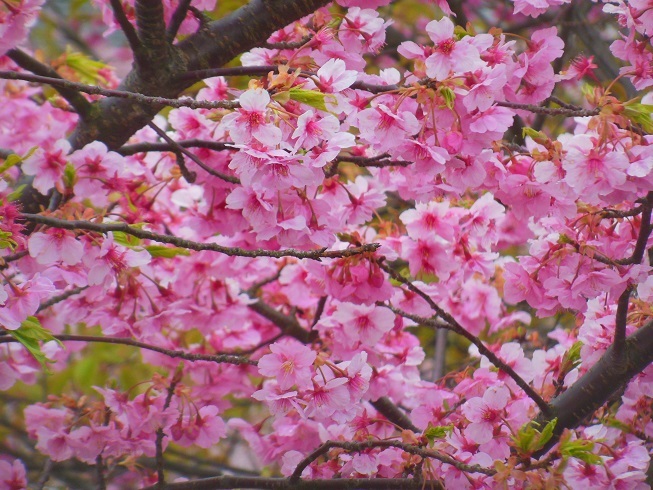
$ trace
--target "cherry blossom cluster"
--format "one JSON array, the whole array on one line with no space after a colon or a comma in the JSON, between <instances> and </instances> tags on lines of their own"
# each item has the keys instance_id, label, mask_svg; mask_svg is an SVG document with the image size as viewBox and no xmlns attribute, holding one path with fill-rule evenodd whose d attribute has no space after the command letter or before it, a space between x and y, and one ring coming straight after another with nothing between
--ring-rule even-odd
<instances>
[{"instance_id":1,"label":"cherry blossom cluster","mask_svg":"<svg viewBox=\"0 0 653 490\"><path fill-rule=\"evenodd\" d=\"M591 58L581 58L560 70L567 40L558 28L543 23L526 38L496 28L486 31L460 25L446 1L436 2L443 15L419 21L416 36L404 22L393 27L384 0L343 0L274 32L265 45L241 54L240 64L254 74L246 85L216 72L177 107L161 113L123 145L112 149L99 139L76 148L70 134L84 121L59 99L45 99L42 86L0 77L0 150L7 149L0 167L0 390L28 390L45 376L66 377L108 341L124 346L131 358L107 361L107 385L94 381L25 406L12 423L23 425L36 450L56 463L75 459L96 468L125 468L113 481L116 489L156 484L163 476L161 453L176 445L222 458L237 467L247 458L231 457L220 442L231 437L263 466L290 479L385 478L440 482L446 488L522 488L547 487L645 489L653 444L653 364L582 421L555 435L553 450L535 441L555 425L534 423L562 393L569 392L625 338L650 328L653 282L649 254L653 200L653 137L650 133L653 13L650 2L605 2L602 15L624 31L610 49L624 63L617 81L575 89L580 79L597 80ZM0 70L28 73L11 52L23 46L41 3L9 1L0 10ZM27 488L28 471L9 446L0 445L0 490ZM180 21L179 40L200 30L215 2L195 2L185 21L176 18L177 2L162 2L166 22ZM434 379L429 373L438 362L428 341L436 335L464 358ZM537 17L570 2L518 0L511 15ZM391 27L404 35L394 51L401 62L394 67L382 53ZM98 2L107 34L122 29L111 2ZM638 99L622 100L612 86L627 77L638 92ZM126 19L137 28L134 2L123 2ZM567 117L562 125L541 126L539 116ZM299 251L332 252L315 260L296 258ZM28 209L27 191L41 194L40 207ZM207 243L219 245L230 254L193 247ZM191 108L197 102L215 102L210 108ZM112 88L118 79L105 67ZM373 75L369 59L381 62ZM582 107L559 100L564 94Z\"/></svg>"}]
</instances>

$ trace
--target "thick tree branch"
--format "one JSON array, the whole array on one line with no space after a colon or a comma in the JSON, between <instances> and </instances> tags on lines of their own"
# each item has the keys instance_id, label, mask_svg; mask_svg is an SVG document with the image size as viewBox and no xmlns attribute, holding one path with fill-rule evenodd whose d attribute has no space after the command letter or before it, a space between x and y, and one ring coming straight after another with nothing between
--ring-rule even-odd
<instances>
[{"instance_id":1,"label":"thick tree branch","mask_svg":"<svg viewBox=\"0 0 653 490\"><path fill-rule=\"evenodd\" d=\"M140 238L173 245L178 247L196 251L212 251L222 253L229 256L256 257L270 257L274 258L291 257L306 259L319 260L323 258L342 258L374 251L380 246L376 244L369 244L338 251L330 251L323 249L304 251L292 249L278 250L266 250L262 249L248 250L236 247L227 247L214 243L204 243L187 240L171 235L159 234L137 228L124 223L98 223L81 220L68 220L34 214L21 214L21 218L31 222L43 224L50 227L71 230L86 230L105 234L111 232L122 232Z\"/></svg>"},{"instance_id":2,"label":"thick tree branch","mask_svg":"<svg viewBox=\"0 0 653 490\"><path fill-rule=\"evenodd\" d=\"M183 148L203 148L210 149L215 151L236 150L233 146L234 142L220 142L196 139L187 139L189 140L174 141L175 145L164 142L147 142L125 145L115 151L124 156L134 155L138 153L153 152L159 152L174 151L179 146Z\"/></svg>"},{"instance_id":3,"label":"thick tree branch","mask_svg":"<svg viewBox=\"0 0 653 490\"><path fill-rule=\"evenodd\" d=\"M189 107L193 109L200 109L233 108L238 107L238 103L227 101L199 101L188 98L168 98L143 95L142 93L131 92L122 90L108 89L97 86L84 84L54 77L27 74L10 71L4 71L0 70L0 79L21 80L38 83L47 84L59 89L69 89L74 91L114 98L132 99L132 100L143 104L176 107Z\"/></svg>"},{"instance_id":4,"label":"thick tree branch","mask_svg":"<svg viewBox=\"0 0 653 490\"><path fill-rule=\"evenodd\" d=\"M418 434L422 432L421 430L414 425L408 416L387 397L382 397L369 403L380 413L382 414L391 422L402 429L406 430L410 430Z\"/></svg>"},{"instance_id":5,"label":"thick tree branch","mask_svg":"<svg viewBox=\"0 0 653 490\"><path fill-rule=\"evenodd\" d=\"M273 32L327 4L329 0L254 0L226 17L210 23L203 29L184 40L176 46L172 46L167 57L159 61L161 77L143 79L137 69L133 71L122 81L119 91L144 94L157 97L174 98L199 79L181 79L182 75L188 71L220 67L238 55L264 43ZM103 141L110 149L119 148L138 130L148 123L163 106L158 104L130 99L107 98L98 102L91 119L79 123L70 139L73 148L80 148L95 140Z\"/></svg>"},{"instance_id":6,"label":"thick tree branch","mask_svg":"<svg viewBox=\"0 0 653 490\"><path fill-rule=\"evenodd\" d=\"M19 49L15 48L7 52L8 57L21 67L39 76L65 81L54 69L40 62L26 53ZM87 100L76 90L69 86L53 85L57 91L73 108L83 119L88 115L91 108L91 103Z\"/></svg>"},{"instance_id":7,"label":"thick tree branch","mask_svg":"<svg viewBox=\"0 0 653 490\"><path fill-rule=\"evenodd\" d=\"M168 41L164 16L163 4L161 0L135 0L135 7L137 32L142 48L139 52L135 52L136 64L135 68L143 80L151 82L161 75L161 65L160 60L165 59L172 51L172 46Z\"/></svg>"},{"instance_id":8,"label":"thick tree branch","mask_svg":"<svg viewBox=\"0 0 653 490\"><path fill-rule=\"evenodd\" d=\"M540 424L545 425L556 417L557 423L554 430L554 436L544 448L533 456L538 457L542 456L557 442L559 437L565 429L570 429L578 426L616 393L629 383L631 379L642 371L653 362L653 321L650 321L625 340L623 353L620 357L616 357L614 344L607 350L595 365L567 390L550 402L550 413L546 415L541 413L536 420Z\"/></svg>"},{"instance_id":9,"label":"thick tree branch","mask_svg":"<svg viewBox=\"0 0 653 490\"><path fill-rule=\"evenodd\" d=\"M312 332L307 330L302 327L294 316L286 315L264 302L260 300L255 303L248 305L250 309L267 319L276 325L284 334L294 338L307 345L317 339L317 332Z\"/></svg>"}]
</instances>

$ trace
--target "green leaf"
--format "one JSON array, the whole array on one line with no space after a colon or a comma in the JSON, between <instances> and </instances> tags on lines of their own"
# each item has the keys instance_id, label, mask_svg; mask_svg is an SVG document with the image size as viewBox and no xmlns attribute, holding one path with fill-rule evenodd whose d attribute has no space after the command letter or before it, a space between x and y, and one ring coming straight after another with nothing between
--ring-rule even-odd
<instances>
[{"instance_id":1,"label":"green leaf","mask_svg":"<svg viewBox=\"0 0 653 490\"><path fill-rule=\"evenodd\" d=\"M41 350L40 341L46 342L54 340L63 347L63 344L55 338L48 330L44 329L36 317L31 316L21 323L20 329L12 330L7 330L7 332L24 346L40 364L46 373L51 374L48 364L55 362L47 357Z\"/></svg>"},{"instance_id":2,"label":"green leaf","mask_svg":"<svg viewBox=\"0 0 653 490\"><path fill-rule=\"evenodd\" d=\"M624 114L633 122L639 125L648 133L653 133L653 122L651 115L653 112L653 105L637 103L633 103L624 106Z\"/></svg>"},{"instance_id":3,"label":"green leaf","mask_svg":"<svg viewBox=\"0 0 653 490\"><path fill-rule=\"evenodd\" d=\"M73 188L77 180L75 167L71 163L67 163L64 169L63 178L64 184L66 188Z\"/></svg>"},{"instance_id":4,"label":"green leaf","mask_svg":"<svg viewBox=\"0 0 653 490\"><path fill-rule=\"evenodd\" d=\"M114 242L123 246L130 247L135 247L141 245L141 239L138 238L120 231L113 231Z\"/></svg>"},{"instance_id":5,"label":"green leaf","mask_svg":"<svg viewBox=\"0 0 653 490\"><path fill-rule=\"evenodd\" d=\"M451 433L454 427L453 424L451 424L444 426L432 426L430 423L429 425L423 434L428 440L429 444L433 444L436 439L441 439L445 437L450 433Z\"/></svg>"},{"instance_id":6,"label":"green leaf","mask_svg":"<svg viewBox=\"0 0 653 490\"><path fill-rule=\"evenodd\" d=\"M10 193L6 196L7 201L12 202L18 200L21 196L23 191L27 186L28 185L24 184L17 187Z\"/></svg>"},{"instance_id":7,"label":"green leaf","mask_svg":"<svg viewBox=\"0 0 653 490\"><path fill-rule=\"evenodd\" d=\"M1 166L0 164L0 173L4 173L5 171L22 162L23 158L16 154L10 154L5 160Z\"/></svg>"},{"instance_id":8,"label":"green leaf","mask_svg":"<svg viewBox=\"0 0 653 490\"><path fill-rule=\"evenodd\" d=\"M17 245L17 242L12 238L13 234L11 232L5 231L0 230L0 249L10 248L13 251Z\"/></svg>"},{"instance_id":9,"label":"green leaf","mask_svg":"<svg viewBox=\"0 0 653 490\"><path fill-rule=\"evenodd\" d=\"M95 85L107 83L107 79L99 73L100 71L108 66L104 63L92 59L83 53L77 52L73 52L68 49L65 58L65 64L75 72L79 76L79 80L83 83Z\"/></svg>"},{"instance_id":10,"label":"green leaf","mask_svg":"<svg viewBox=\"0 0 653 490\"><path fill-rule=\"evenodd\" d=\"M440 94L441 94L445 101L445 105L450 109L453 109L456 97L455 93L450 88L446 87L440 87L439 90Z\"/></svg>"},{"instance_id":11,"label":"green leaf","mask_svg":"<svg viewBox=\"0 0 653 490\"><path fill-rule=\"evenodd\" d=\"M184 248L178 247L170 247L163 245L152 245L144 247L149 252L152 257L172 258L176 256L190 256L190 251Z\"/></svg>"},{"instance_id":12,"label":"green leaf","mask_svg":"<svg viewBox=\"0 0 653 490\"><path fill-rule=\"evenodd\" d=\"M561 362L560 372L566 373L570 371L574 368L581 362L580 353L581 348L583 344L580 340L574 343L564 355Z\"/></svg>"},{"instance_id":13,"label":"green leaf","mask_svg":"<svg viewBox=\"0 0 653 490\"><path fill-rule=\"evenodd\" d=\"M10 154L0 166L0 175L6 171L14 166L19 164L23 162L23 161L34 153L38 147L34 146L23 156L15 154Z\"/></svg>"},{"instance_id":14,"label":"green leaf","mask_svg":"<svg viewBox=\"0 0 653 490\"><path fill-rule=\"evenodd\" d=\"M585 440L567 440L569 441L562 442L560 446L560 452L563 459L575 458L592 465L603 464L603 461L601 457L593 452L594 446L594 442Z\"/></svg>"},{"instance_id":15,"label":"green leaf","mask_svg":"<svg viewBox=\"0 0 653 490\"><path fill-rule=\"evenodd\" d=\"M526 127L522 129L522 134L524 138L528 136L529 136L536 142L540 143L548 140L547 136L542 132L529 127Z\"/></svg>"},{"instance_id":16,"label":"green leaf","mask_svg":"<svg viewBox=\"0 0 653 490\"><path fill-rule=\"evenodd\" d=\"M554 419L547 423L541 431L539 429L540 424L533 422L526 423L518 432L516 436L512 436L514 446L524 455L529 455L545 446L547 442L551 439L555 427L557 423L557 419Z\"/></svg>"},{"instance_id":17,"label":"green leaf","mask_svg":"<svg viewBox=\"0 0 653 490\"><path fill-rule=\"evenodd\" d=\"M288 92L291 99L301 103L303 103L320 110L324 111L328 111L325 100L328 95L317 91L294 88L291 88Z\"/></svg>"}]
</instances>

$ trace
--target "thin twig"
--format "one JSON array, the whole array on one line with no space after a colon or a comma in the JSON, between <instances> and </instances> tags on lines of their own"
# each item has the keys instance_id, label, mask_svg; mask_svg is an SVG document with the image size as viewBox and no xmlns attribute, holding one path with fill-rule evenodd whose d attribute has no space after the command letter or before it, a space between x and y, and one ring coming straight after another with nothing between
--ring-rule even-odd
<instances>
[{"instance_id":1,"label":"thin twig","mask_svg":"<svg viewBox=\"0 0 653 490\"><path fill-rule=\"evenodd\" d=\"M106 490L107 486L106 485L105 469L106 467L103 459L101 454L98 454L95 461L96 465L97 487L98 490Z\"/></svg>"},{"instance_id":2,"label":"thin twig","mask_svg":"<svg viewBox=\"0 0 653 490\"><path fill-rule=\"evenodd\" d=\"M497 101L495 105L518 110L523 110L538 114L552 115L553 116L560 115L568 117L580 117L595 116L600 114L601 108L589 109L571 109L564 107L556 108L552 108L539 105L515 103L504 101L505 102Z\"/></svg>"},{"instance_id":3,"label":"thin twig","mask_svg":"<svg viewBox=\"0 0 653 490\"><path fill-rule=\"evenodd\" d=\"M307 35L298 41L292 42L287 42L267 43L262 46L266 49L275 49L279 50L290 49L297 49L302 47L313 39L313 35Z\"/></svg>"},{"instance_id":4,"label":"thin twig","mask_svg":"<svg viewBox=\"0 0 653 490\"><path fill-rule=\"evenodd\" d=\"M35 490L43 490L45 486L50 478L52 470L54 466L54 462L49 457L45 461L44 465L38 480L35 485Z\"/></svg>"},{"instance_id":5,"label":"thin twig","mask_svg":"<svg viewBox=\"0 0 653 490\"><path fill-rule=\"evenodd\" d=\"M396 280L403 284L426 301L429 305L444 322L444 324L438 323L433 319L420 317L406 312L389 305L381 303L379 305L387 308L399 315L419 323L431 326L435 328L446 328L462 336L467 339L478 348L480 354L484 355L492 364L512 378L515 382L538 406L542 412L547 415L551 413L550 407L537 392L516 373L513 368L508 365L493 352L476 336L472 334L459 324L455 318L446 312L434 302L430 296L414 285L410 280L405 278L383 263L378 261L379 266Z\"/></svg>"},{"instance_id":6,"label":"thin twig","mask_svg":"<svg viewBox=\"0 0 653 490\"><path fill-rule=\"evenodd\" d=\"M174 40L175 36L176 36L181 25L185 19L188 11L191 4L191 0L181 0L179 4L175 10L172 16L167 29L167 41L171 44Z\"/></svg>"},{"instance_id":7,"label":"thin twig","mask_svg":"<svg viewBox=\"0 0 653 490\"><path fill-rule=\"evenodd\" d=\"M157 431L155 444L156 450L156 457L157 485L160 489L165 487L165 478L163 452L163 439L166 435L161 426ZM169 386L168 386L166 399L164 405L164 410L169 407L176 387L181 380L181 371L177 370L173 376L173 378Z\"/></svg>"},{"instance_id":8,"label":"thin twig","mask_svg":"<svg viewBox=\"0 0 653 490\"><path fill-rule=\"evenodd\" d=\"M369 441L357 442L327 441L303 459L297 466L293 473L289 478L290 482L294 483L300 480L302 472L314 461L321 456L327 454L330 449L337 448L352 452L360 452L367 449L392 447L400 449L408 453L420 456L424 458L430 458L435 459L443 463L451 465L462 471L470 473L481 473L490 476L496 474L496 470L491 468L485 468L478 465L469 465L461 462L450 456L439 451L397 441L387 440L367 440Z\"/></svg>"},{"instance_id":9,"label":"thin twig","mask_svg":"<svg viewBox=\"0 0 653 490\"><path fill-rule=\"evenodd\" d=\"M81 220L68 220L35 214L24 213L19 216L28 221L42 224L56 228L72 230L86 230L106 234L110 232L122 232L143 239L174 245L181 248L198 251L213 251L232 256L251 257L270 257L274 258L291 257L302 259L310 259L319 261L323 258L338 258L349 257L375 251L380 245L375 243L339 250L329 251L324 248L316 250L304 251L292 249L278 250L266 250L262 249L248 250L237 247L227 247L214 243L203 243L187 240L171 235L159 234L133 227L125 223L98 223Z\"/></svg>"},{"instance_id":10,"label":"thin twig","mask_svg":"<svg viewBox=\"0 0 653 490\"><path fill-rule=\"evenodd\" d=\"M4 257L0 257L0 270L7 268L9 263L16 261L28 255L30 253L26 250L21 251Z\"/></svg>"},{"instance_id":11,"label":"thin twig","mask_svg":"<svg viewBox=\"0 0 653 490\"><path fill-rule=\"evenodd\" d=\"M236 184L240 183L238 178L221 173L211 168L203 162L198 157L188 150L180 145L172 139L160 128L151 122L147 125L153 129L156 133L170 145L176 153L185 155L198 165L198 166L211 175L215 176L227 182ZM196 178L196 174L188 170L185 165L182 158L177 157L177 162L183 175L189 183L193 183Z\"/></svg>"},{"instance_id":12,"label":"thin twig","mask_svg":"<svg viewBox=\"0 0 653 490\"><path fill-rule=\"evenodd\" d=\"M72 289L50 299L40 304L37 313L39 313L44 310L54 305L86 290L89 286L81 286Z\"/></svg>"},{"instance_id":13,"label":"thin twig","mask_svg":"<svg viewBox=\"0 0 653 490\"><path fill-rule=\"evenodd\" d=\"M103 337L83 335L76 335L62 334L52 336L57 340L64 342L83 342L104 343L125 345L147 350L154 351L172 358L177 358L194 362L201 361L239 365L256 365L257 363L243 356L222 354L216 355L189 353L182 351L163 348L127 338ZM10 336L4 336L0 338L0 344L19 341Z\"/></svg>"},{"instance_id":14,"label":"thin twig","mask_svg":"<svg viewBox=\"0 0 653 490\"><path fill-rule=\"evenodd\" d=\"M116 21L119 25L127 40L132 51L136 57L138 53L142 52L143 47L134 27L128 19L124 11L120 0L110 0L110 4Z\"/></svg>"}]
</instances>

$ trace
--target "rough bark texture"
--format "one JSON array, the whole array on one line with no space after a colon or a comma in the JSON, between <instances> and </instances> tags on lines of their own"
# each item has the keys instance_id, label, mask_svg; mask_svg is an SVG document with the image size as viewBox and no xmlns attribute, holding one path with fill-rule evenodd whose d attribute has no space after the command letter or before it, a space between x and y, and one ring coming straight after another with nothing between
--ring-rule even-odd
<instances>
[{"instance_id":1,"label":"rough bark texture","mask_svg":"<svg viewBox=\"0 0 653 490\"><path fill-rule=\"evenodd\" d=\"M537 456L542 455L552 447L558 439L564 429L577 427L630 381L635 376L645 369L653 360L653 322L649 322L638 330L626 340L624 355L621 360L617 359L612 345L593 367L574 384L550 403L553 414L549 417L538 416L537 422L545 424L554 418L558 418L554 433L555 435L550 442Z\"/></svg>"},{"instance_id":2,"label":"rough bark texture","mask_svg":"<svg viewBox=\"0 0 653 490\"><path fill-rule=\"evenodd\" d=\"M198 80L180 78L188 71L220 67L238 55L264 43L273 32L311 13L330 2L326 0L254 0L226 17L212 22L177 45L168 47L166 56L157 58L148 68L137 66L126 76L119 88L123 90L141 93L147 95L174 98ZM105 98L93 104L87 117L79 123L70 139L73 148L80 148L95 140L103 141L110 149L116 149L126 142L134 133L147 124L162 107L127 99ZM162 46L148 36L147 32L160 30L155 22L146 22L142 20L139 26L139 35L144 45L151 44L150 49L161 54Z\"/></svg>"}]
</instances>

